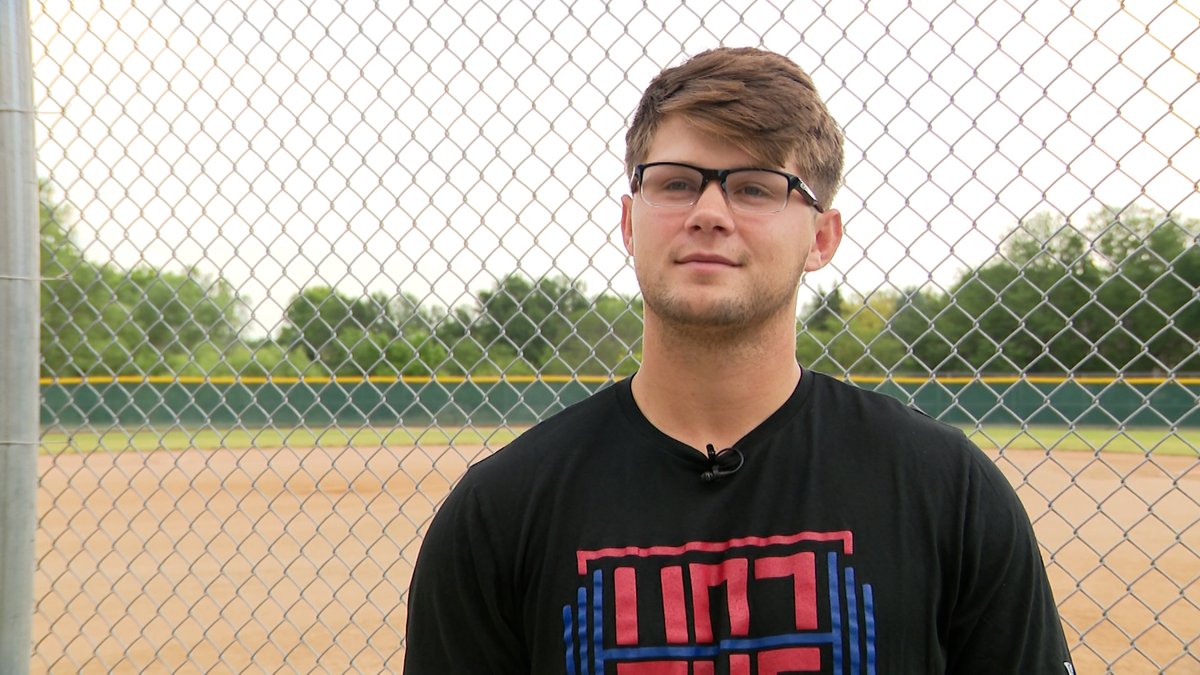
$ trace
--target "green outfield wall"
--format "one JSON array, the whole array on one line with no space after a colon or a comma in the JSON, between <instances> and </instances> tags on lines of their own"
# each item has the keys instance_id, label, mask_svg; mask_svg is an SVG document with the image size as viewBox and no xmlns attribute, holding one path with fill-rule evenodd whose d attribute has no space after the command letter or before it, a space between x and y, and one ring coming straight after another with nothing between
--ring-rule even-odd
<instances>
[{"instance_id":1,"label":"green outfield wall","mask_svg":"<svg viewBox=\"0 0 1200 675\"><path fill-rule=\"evenodd\" d=\"M526 426L612 383L609 378L337 378L273 379L130 378L47 379L42 382L41 421L44 426L75 428L81 427L240 426L249 428L339 425L499 425ZM948 423L1200 427L1200 382L1196 379L1130 378L1046 378L997 376L976 378L851 378L857 385L886 393Z\"/></svg>"}]
</instances>

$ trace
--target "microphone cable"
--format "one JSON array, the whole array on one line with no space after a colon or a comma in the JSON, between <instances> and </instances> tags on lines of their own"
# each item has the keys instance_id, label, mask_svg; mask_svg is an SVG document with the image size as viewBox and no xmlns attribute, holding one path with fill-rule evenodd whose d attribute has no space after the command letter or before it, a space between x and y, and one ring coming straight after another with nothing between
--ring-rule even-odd
<instances>
[{"instance_id":1,"label":"microphone cable","mask_svg":"<svg viewBox=\"0 0 1200 675\"><path fill-rule=\"evenodd\" d=\"M711 468L701 474L701 479L707 483L734 474L743 466L745 459L743 453L735 447L730 447L717 452L712 444L707 444L707 453ZM727 459L736 456L735 464Z\"/></svg>"}]
</instances>

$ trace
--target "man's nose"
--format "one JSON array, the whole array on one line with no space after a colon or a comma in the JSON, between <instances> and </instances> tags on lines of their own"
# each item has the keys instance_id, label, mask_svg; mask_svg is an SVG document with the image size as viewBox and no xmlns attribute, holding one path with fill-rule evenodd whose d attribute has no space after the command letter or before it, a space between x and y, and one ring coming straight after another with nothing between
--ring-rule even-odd
<instances>
[{"instance_id":1,"label":"man's nose","mask_svg":"<svg viewBox=\"0 0 1200 675\"><path fill-rule=\"evenodd\" d=\"M692 212L690 217L691 225L704 229L732 229L734 225L732 212L724 191L719 181L714 180L705 185L692 208Z\"/></svg>"},{"instance_id":2,"label":"man's nose","mask_svg":"<svg viewBox=\"0 0 1200 675\"><path fill-rule=\"evenodd\" d=\"M703 186L700 193L697 198L697 207L702 202L709 200L717 200L718 203L728 208L728 200L723 186L719 180L710 180L707 184Z\"/></svg>"}]
</instances>

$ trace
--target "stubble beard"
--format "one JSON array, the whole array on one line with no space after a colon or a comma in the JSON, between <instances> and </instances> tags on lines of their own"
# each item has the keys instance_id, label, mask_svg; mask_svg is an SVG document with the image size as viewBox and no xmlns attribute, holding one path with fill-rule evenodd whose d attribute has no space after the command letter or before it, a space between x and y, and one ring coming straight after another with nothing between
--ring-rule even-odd
<instances>
[{"instance_id":1,"label":"stubble beard","mask_svg":"<svg viewBox=\"0 0 1200 675\"><path fill-rule=\"evenodd\" d=\"M755 284L742 294L716 298L690 298L669 288L662 280L647 283L640 277L643 299L648 313L652 313L660 322L664 331L676 337L724 342L743 339L759 330L785 312L794 317L797 291L803 270L797 270L786 282L777 285Z\"/></svg>"}]
</instances>

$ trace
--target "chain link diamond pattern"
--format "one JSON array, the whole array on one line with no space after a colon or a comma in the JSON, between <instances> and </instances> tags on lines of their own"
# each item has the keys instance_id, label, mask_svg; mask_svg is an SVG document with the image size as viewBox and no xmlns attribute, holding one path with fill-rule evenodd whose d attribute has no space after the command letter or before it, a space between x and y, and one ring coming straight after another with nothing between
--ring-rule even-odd
<instances>
[{"instance_id":1,"label":"chain link diamond pattern","mask_svg":"<svg viewBox=\"0 0 1200 675\"><path fill-rule=\"evenodd\" d=\"M40 179L43 183L43 442L33 669L46 672L399 672L409 578L423 529L445 493L469 463L505 444L523 425L636 368L641 325L636 286L617 232L626 122L641 89L660 68L714 45L761 45L788 54L809 71L847 134L847 174L836 204L845 214L848 238L832 266L803 287L798 352L807 364L872 385L900 384L911 402L946 401L940 416L964 426L1013 482L1033 517L1079 672L1200 673L1200 470L1197 466L1198 277L1200 142L1200 8L1191 2L923 1L904 4L705 0L672 4L464 0L387 3L216 0L202 3L42 2L32 6Z\"/></svg>"}]
</instances>

